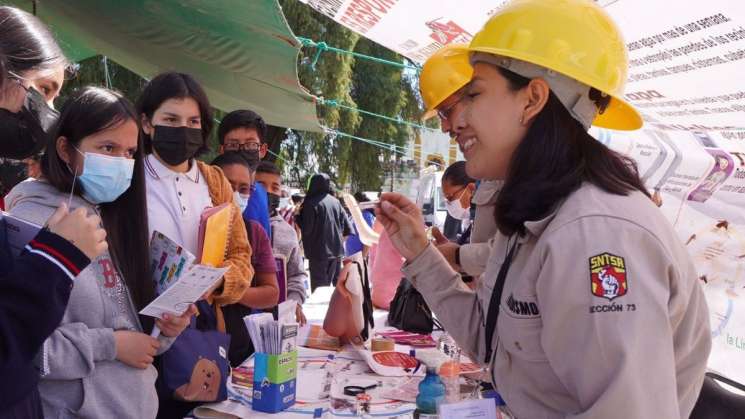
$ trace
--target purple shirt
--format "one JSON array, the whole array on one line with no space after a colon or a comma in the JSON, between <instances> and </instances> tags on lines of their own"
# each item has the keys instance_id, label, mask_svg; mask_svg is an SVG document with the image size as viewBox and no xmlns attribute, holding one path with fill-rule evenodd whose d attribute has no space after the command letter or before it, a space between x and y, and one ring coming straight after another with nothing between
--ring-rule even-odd
<instances>
[{"instance_id":1,"label":"purple shirt","mask_svg":"<svg viewBox=\"0 0 745 419\"><path fill-rule=\"evenodd\" d=\"M272 249L267 233L259 223L253 220L249 220L247 227L248 240L251 246L252 252L251 259L251 263L256 273L276 273L276 266Z\"/></svg>"}]
</instances>

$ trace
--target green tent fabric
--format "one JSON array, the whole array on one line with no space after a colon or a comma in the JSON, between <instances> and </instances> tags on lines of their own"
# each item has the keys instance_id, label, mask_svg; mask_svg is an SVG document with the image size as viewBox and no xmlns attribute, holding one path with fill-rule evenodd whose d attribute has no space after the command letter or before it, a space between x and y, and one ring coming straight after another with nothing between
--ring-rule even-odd
<instances>
[{"instance_id":1,"label":"green tent fabric","mask_svg":"<svg viewBox=\"0 0 745 419\"><path fill-rule=\"evenodd\" d=\"M37 3L37 15L52 28L60 43L72 59L78 60L97 54L105 55L148 79L164 70L175 70L192 74L202 83L214 107L227 111L242 108L252 109L261 114L269 124L301 130L321 132L313 99L298 82L296 62L300 44L293 35L276 0L46 0ZM11 2L27 10L31 9L31 1L16 0Z\"/></svg>"}]
</instances>

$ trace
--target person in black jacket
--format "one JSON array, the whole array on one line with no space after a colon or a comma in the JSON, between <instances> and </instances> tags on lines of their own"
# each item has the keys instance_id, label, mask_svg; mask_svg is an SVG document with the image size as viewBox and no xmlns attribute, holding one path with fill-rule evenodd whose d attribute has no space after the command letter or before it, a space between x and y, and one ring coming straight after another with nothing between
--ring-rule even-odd
<instances>
[{"instance_id":1,"label":"person in black jacket","mask_svg":"<svg viewBox=\"0 0 745 419\"><path fill-rule=\"evenodd\" d=\"M300 226L305 257L309 260L311 287L312 291L321 286L335 285L336 279L340 272L341 262L345 252L344 245L345 237L351 234L352 228L340 201L331 195L331 182L328 174L318 173L311 178L305 200L295 222Z\"/></svg>"},{"instance_id":2,"label":"person in black jacket","mask_svg":"<svg viewBox=\"0 0 745 419\"><path fill-rule=\"evenodd\" d=\"M100 228L100 217L86 214L84 208L69 213L66 204L62 203L46 225L15 260L10 257L6 242L1 245L3 257L0 264L0 418L41 418L42 414L37 385L39 373L33 362L45 340L55 329L63 316L75 278L97 256L107 248L104 230ZM47 143L49 130L56 122L57 114L51 106L61 87L67 61L47 28L34 16L13 7L0 7L0 121L0 158L24 159L38 153Z\"/></svg>"}]
</instances>

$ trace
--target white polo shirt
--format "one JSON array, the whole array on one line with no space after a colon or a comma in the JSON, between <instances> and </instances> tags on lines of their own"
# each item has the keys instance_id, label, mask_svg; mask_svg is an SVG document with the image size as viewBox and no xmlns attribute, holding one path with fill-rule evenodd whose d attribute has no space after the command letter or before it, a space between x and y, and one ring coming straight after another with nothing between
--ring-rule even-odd
<instances>
[{"instance_id":1,"label":"white polo shirt","mask_svg":"<svg viewBox=\"0 0 745 419\"><path fill-rule=\"evenodd\" d=\"M209 193L208 186L195 161L191 162L191 168L185 173L174 172L163 165L154 155L150 153L145 160L148 216L150 237L155 229L178 243L194 255L198 255L198 234L201 213L207 208L213 206Z\"/></svg>"}]
</instances>

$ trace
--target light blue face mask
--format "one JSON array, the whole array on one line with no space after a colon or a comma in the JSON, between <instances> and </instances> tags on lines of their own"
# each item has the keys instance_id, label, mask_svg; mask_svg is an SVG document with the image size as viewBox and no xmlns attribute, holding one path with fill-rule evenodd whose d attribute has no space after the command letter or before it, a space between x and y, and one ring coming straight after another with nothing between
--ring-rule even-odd
<instances>
[{"instance_id":1,"label":"light blue face mask","mask_svg":"<svg viewBox=\"0 0 745 419\"><path fill-rule=\"evenodd\" d=\"M251 195L246 194L242 194L235 190L234 195L234 201L236 205L240 208L242 214L245 210L247 206L250 196Z\"/></svg>"},{"instance_id":2,"label":"light blue face mask","mask_svg":"<svg viewBox=\"0 0 745 419\"><path fill-rule=\"evenodd\" d=\"M88 201L94 204L98 204L112 202L124 193L130 186L134 168L134 159L122 157L116 157L87 152L83 153L76 149L80 154L84 156L84 163L83 172L77 177L82 187L83 197Z\"/></svg>"}]
</instances>

